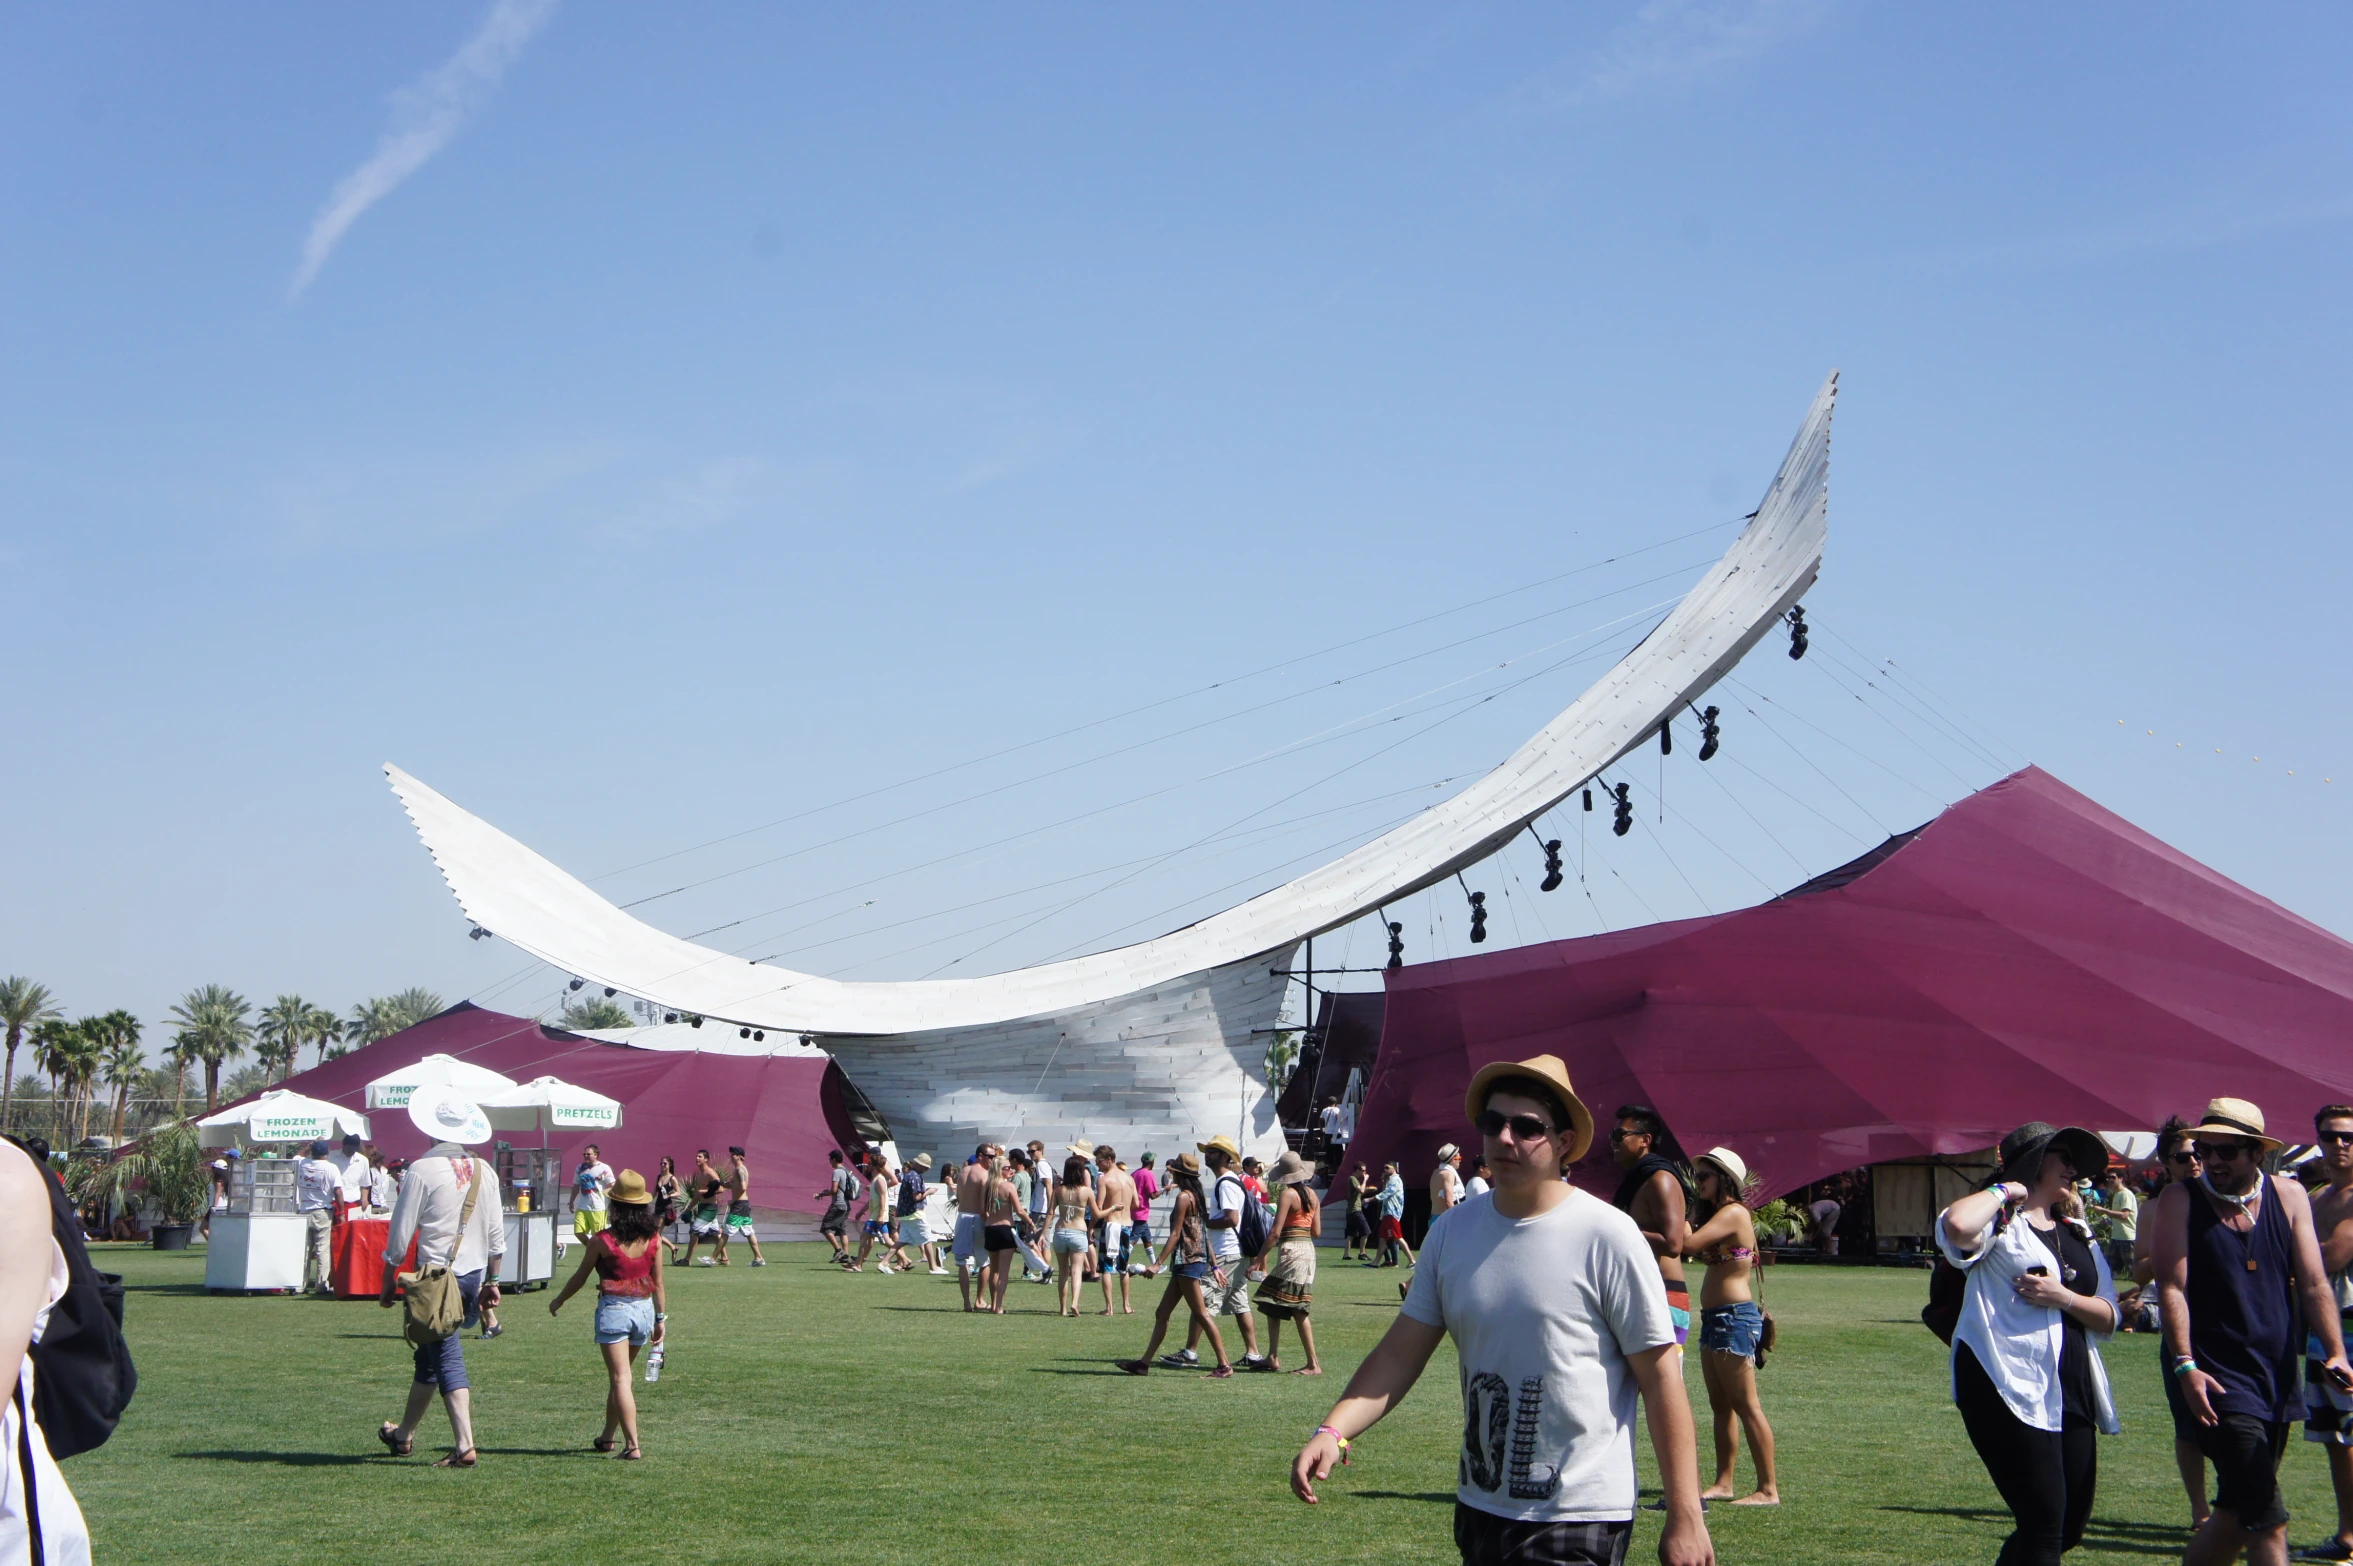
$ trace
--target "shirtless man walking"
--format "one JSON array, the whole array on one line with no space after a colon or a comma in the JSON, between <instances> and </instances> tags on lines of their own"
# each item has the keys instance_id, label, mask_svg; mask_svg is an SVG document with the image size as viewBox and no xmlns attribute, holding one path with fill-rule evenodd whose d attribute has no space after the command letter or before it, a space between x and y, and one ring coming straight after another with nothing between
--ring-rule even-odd
<instances>
[{"instance_id":1,"label":"shirtless man walking","mask_svg":"<svg viewBox=\"0 0 2353 1566\"><path fill-rule=\"evenodd\" d=\"M952 1246L965 1311L986 1308L985 1292L982 1304L976 1308L973 1298L975 1274L983 1264L983 1226L991 1179L991 1163L1000 1151L994 1144L984 1143L977 1147L974 1159L959 1172L956 1183L956 1215Z\"/></svg>"},{"instance_id":2,"label":"shirtless man walking","mask_svg":"<svg viewBox=\"0 0 2353 1566\"><path fill-rule=\"evenodd\" d=\"M2314 1192L2311 1199L2313 1228L2320 1244L2323 1264L2345 1334L2353 1337L2353 1106L2329 1105L2315 1115L2316 1142L2327 1183ZM2307 1335L2304 1395L2304 1439L2324 1446L2337 1510L2337 1531L2331 1540L2299 1552L2297 1559L2353 1561L2353 1394L2337 1387L2325 1374L2325 1357L2317 1335Z\"/></svg>"},{"instance_id":3,"label":"shirtless man walking","mask_svg":"<svg viewBox=\"0 0 2353 1566\"><path fill-rule=\"evenodd\" d=\"M1613 1203L1632 1217L1652 1249L1664 1282L1677 1346L1686 1345L1690 1326L1689 1293L1682 1257L1689 1230L1686 1200L1688 1163L1657 1112L1644 1104L1620 1106L1610 1138L1612 1158L1625 1173Z\"/></svg>"},{"instance_id":4,"label":"shirtless man walking","mask_svg":"<svg viewBox=\"0 0 2353 1566\"><path fill-rule=\"evenodd\" d=\"M1102 1226L1104 1251L1099 1270L1105 1304L1101 1314L1113 1314L1113 1276L1116 1271L1120 1312L1133 1315L1127 1266L1128 1241L1136 1200L1136 1182L1118 1162L1113 1148L1104 1144L1093 1149L1097 1174L1093 1204L1094 1219Z\"/></svg>"},{"instance_id":5,"label":"shirtless man walking","mask_svg":"<svg viewBox=\"0 0 2353 1566\"><path fill-rule=\"evenodd\" d=\"M722 1194L727 1203L724 1225L720 1235L717 1254L718 1265L728 1265L728 1245L733 1240L742 1240L752 1252L752 1267L762 1267L766 1265L754 1228L750 1198L748 1168L743 1147L732 1146L728 1149L731 1161L730 1172L723 1183Z\"/></svg>"}]
</instances>

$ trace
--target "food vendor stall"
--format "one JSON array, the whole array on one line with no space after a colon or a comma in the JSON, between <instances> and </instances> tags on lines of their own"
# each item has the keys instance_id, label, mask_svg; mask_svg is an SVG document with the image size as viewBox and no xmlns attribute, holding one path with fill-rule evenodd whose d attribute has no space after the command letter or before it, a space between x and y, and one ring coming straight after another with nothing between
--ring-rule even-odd
<instances>
[{"instance_id":1,"label":"food vendor stall","mask_svg":"<svg viewBox=\"0 0 2353 1566\"><path fill-rule=\"evenodd\" d=\"M222 1292L294 1291L302 1288L308 1237L307 1222L296 1206L295 1163L291 1158L248 1155L231 1162L227 1211L213 1213L206 1262L206 1288ZM197 1122L200 1143L204 1148L253 1147L304 1143L348 1133L366 1135L366 1117L330 1103L280 1089Z\"/></svg>"},{"instance_id":2,"label":"food vendor stall","mask_svg":"<svg viewBox=\"0 0 2353 1566\"><path fill-rule=\"evenodd\" d=\"M540 1147L516 1148L501 1142L494 1153L507 1210L508 1248L500 1283L520 1287L547 1283L552 1276L564 1178L562 1151L545 1145L549 1130L608 1130L621 1125L622 1107L619 1101L547 1075L476 1100L494 1129L539 1132Z\"/></svg>"}]
</instances>

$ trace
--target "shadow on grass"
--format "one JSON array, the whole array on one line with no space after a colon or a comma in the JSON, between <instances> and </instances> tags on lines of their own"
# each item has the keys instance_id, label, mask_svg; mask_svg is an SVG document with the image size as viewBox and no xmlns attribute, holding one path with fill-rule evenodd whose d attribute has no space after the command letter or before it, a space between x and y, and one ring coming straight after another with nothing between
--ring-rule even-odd
<instances>
[{"instance_id":1,"label":"shadow on grass","mask_svg":"<svg viewBox=\"0 0 2353 1566\"><path fill-rule=\"evenodd\" d=\"M2186 1527L2127 1521L2096 1516L2087 1521L2085 1538L2077 1548L2099 1552L2146 1551L2153 1547L2165 1547L2167 1554L2186 1541L2189 1531ZM1943 1507L1889 1505L1877 1509L1886 1512L1948 1517L1994 1525L2012 1523L2011 1513L1999 1507L1967 1506Z\"/></svg>"},{"instance_id":2,"label":"shadow on grass","mask_svg":"<svg viewBox=\"0 0 2353 1566\"><path fill-rule=\"evenodd\" d=\"M1453 1504L1458 1498L1455 1492L1401 1492L1389 1490L1368 1489L1347 1492L1352 1498L1381 1499L1416 1502Z\"/></svg>"},{"instance_id":3,"label":"shadow on grass","mask_svg":"<svg viewBox=\"0 0 2353 1566\"><path fill-rule=\"evenodd\" d=\"M182 1460L200 1460L244 1464L262 1464L299 1467L360 1465L378 1461L384 1454L366 1454L299 1452L279 1452L233 1449L174 1453L175 1457Z\"/></svg>"}]
</instances>

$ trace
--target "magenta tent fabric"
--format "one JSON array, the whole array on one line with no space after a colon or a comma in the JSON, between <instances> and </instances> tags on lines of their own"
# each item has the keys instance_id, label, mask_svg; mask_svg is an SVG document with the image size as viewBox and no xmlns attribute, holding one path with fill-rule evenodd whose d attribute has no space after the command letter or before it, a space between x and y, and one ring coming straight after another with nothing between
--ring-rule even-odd
<instances>
[{"instance_id":1,"label":"magenta tent fabric","mask_svg":"<svg viewBox=\"0 0 2353 1566\"><path fill-rule=\"evenodd\" d=\"M1463 1096L1471 1072L1493 1059L1558 1054L1597 1120L1629 1101L1655 1105L1692 1154L1721 1143L1741 1154L1770 1195L1866 1162L1985 1149L2024 1120L2143 1132L2222 1093L2252 1100L2286 1140L2309 1139L2313 1111L2353 1095L2353 946L2181 854L2032 766L1952 806L1927 825L1769 903L1739 912L1405 968L1388 974L1386 1025L1351 1158L1398 1159L1409 1180L1427 1175L1440 1142L1465 1139ZM1576 1178L1604 1191L1616 1182L1601 1140Z\"/></svg>"},{"instance_id":2,"label":"magenta tent fabric","mask_svg":"<svg viewBox=\"0 0 2353 1566\"><path fill-rule=\"evenodd\" d=\"M828 1181L827 1152L837 1144L821 1103L821 1082L833 1062L817 1057L774 1057L643 1049L591 1039L463 1002L426 1021L292 1078L286 1087L364 1111L365 1084L428 1054L444 1053L522 1081L550 1074L622 1101L623 1125L606 1133L550 1132L549 1145L566 1149L568 1166L584 1143L596 1140L607 1164L638 1169L651 1183L664 1153L675 1157L682 1173L691 1172L695 1149L706 1146L723 1168L728 1145L743 1145L752 1174L754 1211L816 1213L824 1204L809 1197ZM372 1139L390 1156L413 1157L428 1145L402 1110L373 1112ZM538 1146L537 1133L513 1133L512 1141Z\"/></svg>"}]
</instances>

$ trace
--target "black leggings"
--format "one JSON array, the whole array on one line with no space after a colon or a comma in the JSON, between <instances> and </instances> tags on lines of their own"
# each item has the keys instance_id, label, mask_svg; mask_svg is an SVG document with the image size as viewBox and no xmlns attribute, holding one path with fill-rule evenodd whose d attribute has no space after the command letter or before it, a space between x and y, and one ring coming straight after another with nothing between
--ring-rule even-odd
<instances>
[{"instance_id":1,"label":"black leggings","mask_svg":"<svg viewBox=\"0 0 2353 1566\"><path fill-rule=\"evenodd\" d=\"M1997 1558L1996 1566L2059 1566L2063 1552L2080 1543L2094 1500L2097 1479L2096 1434L2089 1422L2070 1421L2061 1432L2042 1431L2026 1424L2012 1413L1972 1351L1964 1344L1956 1344L1954 1358L1956 1400L1972 1443L2017 1524Z\"/></svg>"}]
</instances>

